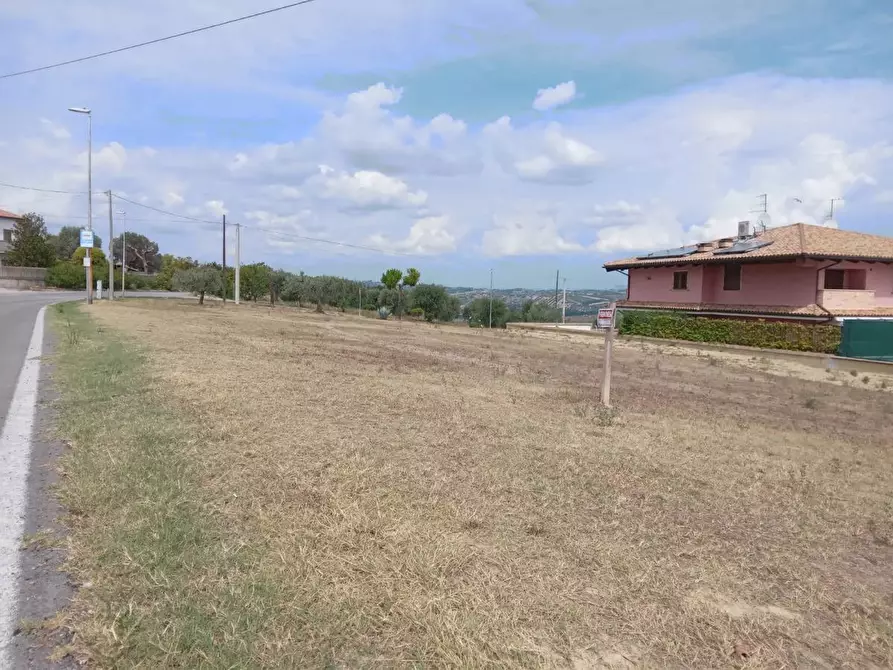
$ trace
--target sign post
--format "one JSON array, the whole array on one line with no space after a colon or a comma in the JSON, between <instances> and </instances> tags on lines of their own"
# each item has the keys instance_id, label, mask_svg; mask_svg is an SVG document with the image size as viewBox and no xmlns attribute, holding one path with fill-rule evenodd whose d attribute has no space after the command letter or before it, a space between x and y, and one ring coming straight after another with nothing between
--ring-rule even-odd
<instances>
[{"instance_id":1,"label":"sign post","mask_svg":"<svg viewBox=\"0 0 893 670\"><path fill-rule=\"evenodd\" d=\"M612 354L614 337L614 326L616 310L613 302L610 307L598 310L597 321L598 328L607 328L605 336L605 351L603 369L603 375L601 391L601 402L603 406L610 408L610 403Z\"/></svg>"},{"instance_id":2,"label":"sign post","mask_svg":"<svg viewBox=\"0 0 893 670\"><path fill-rule=\"evenodd\" d=\"M91 253L94 243L93 233L92 229L82 229L80 232L79 246L86 249L84 260L84 264L86 276L87 303L92 305L92 274Z\"/></svg>"}]
</instances>

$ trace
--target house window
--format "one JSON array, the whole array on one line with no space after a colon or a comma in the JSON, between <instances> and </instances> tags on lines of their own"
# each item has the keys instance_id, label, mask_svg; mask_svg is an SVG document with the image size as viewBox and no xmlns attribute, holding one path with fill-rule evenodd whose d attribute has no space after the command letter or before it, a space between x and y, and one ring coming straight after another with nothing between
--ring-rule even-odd
<instances>
[{"instance_id":1,"label":"house window","mask_svg":"<svg viewBox=\"0 0 893 670\"><path fill-rule=\"evenodd\" d=\"M673 290L687 290L688 286L688 281L687 283L688 276L688 272L683 271L681 272L674 272L673 281Z\"/></svg>"},{"instance_id":2,"label":"house window","mask_svg":"<svg viewBox=\"0 0 893 670\"><path fill-rule=\"evenodd\" d=\"M742 266L739 264L724 265L724 277L723 290L728 291L737 291L741 289L741 278Z\"/></svg>"},{"instance_id":3,"label":"house window","mask_svg":"<svg viewBox=\"0 0 893 670\"><path fill-rule=\"evenodd\" d=\"M4 229L3 232L3 241L7 243L11 243L12 241L12 236L13 230L11 229Z\"/></svg>"},{"instance_id":4,"label":"house window","mask_svg":"<svg viewBox=\"0 0 893 670\"><path fill-rule=\"evenodd\" d=\"M866 270L851 270L829 269L825 271L824 288L828 290L865 290L866 286Z\"/></svg>"}]
</instances>

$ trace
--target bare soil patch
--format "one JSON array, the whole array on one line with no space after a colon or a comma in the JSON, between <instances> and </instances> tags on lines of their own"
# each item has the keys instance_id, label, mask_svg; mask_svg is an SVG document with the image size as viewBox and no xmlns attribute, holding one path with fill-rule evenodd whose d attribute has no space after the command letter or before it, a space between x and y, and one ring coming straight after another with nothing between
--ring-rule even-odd
<instances>
[{"instance_id":1,"label":"bare soil patch","mask_svg":"<svg viewBox=\"0 0 893 670\"><path fill-rule=\"evenodd\" d=\"M262 618L245 665L280 668L302 658L306 667L479 666L597 668L656 667L888 667L893 664L893 396L864 387L824 384L706 359L620 347L615 360L614 413L596 408L602 347L593 339L370 320L291 309L129 301L93 305L93 317L150 347L152 373L177 411L203 426L201 442L187 446L203 477L195 497L227 528L226 548L251 547L259 557L251 569L276 586L259 612L241 613Z\"/></svg>"}]
</instances>

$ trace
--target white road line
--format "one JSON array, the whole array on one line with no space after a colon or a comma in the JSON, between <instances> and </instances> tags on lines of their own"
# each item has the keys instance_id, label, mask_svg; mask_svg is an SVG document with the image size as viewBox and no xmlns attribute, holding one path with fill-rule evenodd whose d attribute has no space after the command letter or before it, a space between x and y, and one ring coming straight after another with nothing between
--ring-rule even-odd
<instances>
[{"instance_id":1,"label":"white road line","mask_svg":"<svg viewBox=\"0 0 893 670\"><path fill-rule=\"evenodd\" d=\"M34 424L43 339L45 306L38 313L29 346L18 379L0 439L0 670L12 667L11 650L13 633L16 623L16 611L20 565L20 550L26 513L27 485L30 462L32 434Z\"/></svg>"}]
</instances>

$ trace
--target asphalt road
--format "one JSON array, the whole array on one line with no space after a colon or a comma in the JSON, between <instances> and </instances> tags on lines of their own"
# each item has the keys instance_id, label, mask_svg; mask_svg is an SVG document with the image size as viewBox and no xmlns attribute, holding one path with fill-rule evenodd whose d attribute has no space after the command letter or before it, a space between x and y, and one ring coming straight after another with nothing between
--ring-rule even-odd
<instances>
[{"instance_id":1,"label":"asphalt road","mask_svg":"<svg viewBox=\"0 0 893 670\"><path fill-rule=\"evenodd\" d=\"M54 303L78 298L80 294L61 292L11 292L0 292L0 427L4 423L19 373L22 367L37 315L41 307Z\"/></svg>"}]
</instances>

